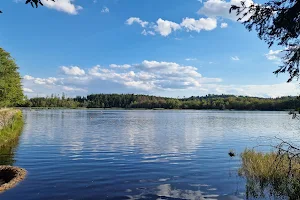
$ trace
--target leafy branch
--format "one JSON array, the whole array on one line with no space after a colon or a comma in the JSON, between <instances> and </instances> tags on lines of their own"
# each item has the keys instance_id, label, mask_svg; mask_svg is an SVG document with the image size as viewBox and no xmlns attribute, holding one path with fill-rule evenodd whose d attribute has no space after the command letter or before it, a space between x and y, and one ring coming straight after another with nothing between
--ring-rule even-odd
<instances>
[{"instance_id":1,"label":"leafy branch","mask_svg":"<svg viewBox=\"0 0 300 200\"><path fill-rule=\"evenodd\" d=\"M300 42L299 38L300 30L300 0L272 0L262 4L256 4L246 5L245 1L242 1L240 5L232 5L229 11L230 13L235 12L238 17L239 15L238 21L243 20L243 23L248 30L251 31L254 29L258 33L258 37L266 42L269 46L269 48L275 43L284 47L283 53L286 53L282 58L282 64L276 71L272 72L277 75L280 73L289 73L290 76L287 82L291 82L295 78L299 78L300 73L299 69L300 53Z\"/></svg>"},{"instance_id":2,"label":"leafy branch","mask_svg":"<svg viewBox=\"0 0 300 200\"><path fill-rule=\"evenodd\" d=\"M38 8L39 5L43 6L43 4L41 0L26 0L25 4L29 4L30 3L33 8L36 7L34 8ZM49 0L54 2L56 1L54 0ZM4 13L1 11L0 9L0 13Z\"/></svg>"}]
</instances>

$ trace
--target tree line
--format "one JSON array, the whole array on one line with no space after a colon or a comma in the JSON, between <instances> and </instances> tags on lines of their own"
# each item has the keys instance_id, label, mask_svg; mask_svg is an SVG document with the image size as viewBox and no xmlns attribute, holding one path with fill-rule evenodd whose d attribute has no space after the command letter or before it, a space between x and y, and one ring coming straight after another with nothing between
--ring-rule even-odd
<instances>
[{"instance_id":1,"label":"tree line","mask_svg":"<svg viewBox=\"0 0 300 200\"><path fill-rule=\"evenodd\" d=\"M154 96L129 94L93 94L86 96L78 96L74 98L67 98L64 94L60 96L52 95L49 97L37 97L25 100L24 103L19 105L23 107L48 107L53 108L57 107L76 108L125 108L132 109L136 108L149 109L216 109L223 110L227 109L240 110L256 110L269 111L292 110L300 108L300 99L293 96L289 96L277 98L264 98L243 96L225 95L218 95L194 96L187 98L171 98Z\"/></svg>"}]
</instances>

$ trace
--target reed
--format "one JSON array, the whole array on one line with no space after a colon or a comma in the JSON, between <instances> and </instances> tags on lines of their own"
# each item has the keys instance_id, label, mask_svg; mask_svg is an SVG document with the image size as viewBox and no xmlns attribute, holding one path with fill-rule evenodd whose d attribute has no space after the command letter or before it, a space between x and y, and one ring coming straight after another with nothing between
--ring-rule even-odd
<instances>
[{"instance_id":1,"label":"reed","mask_svg":"<svg viewBox=\"0 0 300 200\"><path fill-rule=\"evenodd\" d=\"M253 150L246 149L241 155L242 161L242 165L239 171L239 175L246 178L246 194L247 198L252 197L259 198L264 197L262 198L271 197L287 197L290 199L300 199L300 161L298 157L291 158L286 154L282 154L280 155L276 152L264 153Z\"/></svg>"},{"instance_id":2,"label":"reed","mask_svg":"<svg viewBox=\"0 0 300 200\"><path fill-rule=\"evenodd\" d=\"M21 110L13 110L13 115L7 119L6 119L3 127L1 128L0 133L0 147L4 146L7 144L11 143L12 141L17 139L21 132L24 124L23 118Z\"/></svg>"}]
</instances>

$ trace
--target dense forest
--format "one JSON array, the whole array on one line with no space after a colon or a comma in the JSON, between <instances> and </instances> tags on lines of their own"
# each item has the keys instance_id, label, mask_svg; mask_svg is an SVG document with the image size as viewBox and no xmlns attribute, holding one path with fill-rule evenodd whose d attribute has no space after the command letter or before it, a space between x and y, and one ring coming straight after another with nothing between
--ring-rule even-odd
<instances>
[{"instance_id":1,"label":"dense forest","mask_svg":"<svg viewBox=\"0 0 300 200\"><path fill-rule=\"evenodd\" d=\"M123 94L92 94L85 97L79 96L72 98L66 98L64 94L61 97L53 95L50 97L39 97L28 99L20 106L27 107L53 107L82 108L133 108L156 109L160 108L163 109L218 109L223 110L227 109L242 110L268 110L272 111L279 110L287 110L300 108L300 101L297 97L287 96L289 97L271 98L263 98L242 96L226 95L218 95L194 96L187 98L180 98L182 99L151 96L145 95Z\"/></svg>"}]
</instances>

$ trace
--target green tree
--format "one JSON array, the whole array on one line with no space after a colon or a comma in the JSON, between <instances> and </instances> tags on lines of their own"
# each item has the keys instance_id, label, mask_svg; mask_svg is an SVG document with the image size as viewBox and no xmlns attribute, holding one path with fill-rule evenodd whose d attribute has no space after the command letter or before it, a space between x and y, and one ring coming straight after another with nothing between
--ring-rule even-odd
<instances>
[{"instance_id":1,"label":"green tree","mask_svg":"<svg viewBox=\"0 0 300 200\"><path fill-rule=\"evenodd\" d=\"M9 53L4 50L4 49L0 48L0 107L15 106L22 103L24 99L23 91L22 90L21 79L20 75L18 71L18 67Z\"/></svg>"},{"instance_id":2,"label":"green tree","mask_svg":"<svg viewBox=\"0 0 300 200\"><path fill-rule=\"evenodd\" d=\"M243 19L244 21L243 23L250 32L254 28L258 33L258 37L263 40L271 47L274 43L279 45L283 47L282 52L284 55L282 58L282 65L274 72L277 76L280 73L289 73L290 77L289 76L288 82L292 81L295 78L299 78L300 44L299 36L300 32L300 0L270 0L262 4L253 4L249 6L242 1L240 6L232 5L229 12L235 11L238 17L240 15L239 21Z\"/></svg>"}]
</instances>

